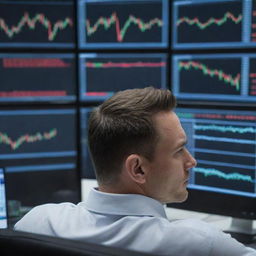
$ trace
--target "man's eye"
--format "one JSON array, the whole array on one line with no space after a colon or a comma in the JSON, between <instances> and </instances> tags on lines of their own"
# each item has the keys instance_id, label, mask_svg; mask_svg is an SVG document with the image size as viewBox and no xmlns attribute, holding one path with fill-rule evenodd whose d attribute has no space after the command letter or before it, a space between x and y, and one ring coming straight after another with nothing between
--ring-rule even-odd
<instances>
[{"instance_id":1,"label":"man's eye","mask_svg":"<svg viewBox=\"0 0 256 256\"><path fill-rule=\"evenodd\" d=\"M184 148L182 148L178 150L177 153L182 153L184 150Z\"/></svg>"}]
</instances>

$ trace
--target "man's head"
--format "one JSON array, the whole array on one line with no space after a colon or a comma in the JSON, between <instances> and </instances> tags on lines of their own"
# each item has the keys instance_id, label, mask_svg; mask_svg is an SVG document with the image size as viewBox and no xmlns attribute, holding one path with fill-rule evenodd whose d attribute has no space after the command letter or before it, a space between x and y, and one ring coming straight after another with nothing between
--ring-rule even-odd
<instances>
[{"instance_id":1,"label":"man's head","mask_svg":"<svg viewBox=\"0 0 256 256\"><path fill-rule=\"evenodd\" d=\"M173 111L176 105L176 100L169 90L162 90L149 87L142 89L137 89L121 91L117 93L93 111L90 117L88 138L91 155L93 160L100 189L110 192L125 193L137 193L152 197L162 202L172 202L185 200L187 196L186 183L188 176L188 169L195 165L195 161L184 146L186 142L186 136L180 124L179 120Z\"/></svg>"}]
</instances>

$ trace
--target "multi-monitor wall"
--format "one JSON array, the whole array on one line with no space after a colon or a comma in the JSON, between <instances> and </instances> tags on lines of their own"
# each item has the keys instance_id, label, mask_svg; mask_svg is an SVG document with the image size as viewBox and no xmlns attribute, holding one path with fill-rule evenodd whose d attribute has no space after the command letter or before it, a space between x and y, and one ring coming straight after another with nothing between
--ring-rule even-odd
<instances>
[{"instance_id":1,"label":"multi-monitor wall","mask_svg":"<svg viewBox=\"0 0 256 256\"><path fill-rule=\"evenodd\" d=\"M214 212L248 218L256 218L255 200L256 196L256 145L256 118L255 113L256 97L256 3L251 0L194 0L188 1L146 0L0 0L0 166L5 168L7 184L7 198L20 201L25 207L69 197L78 202L78 178L95 180L95 175L87 147L87 124L90 111L101 102L120 90L150 86L172 89L179 103L176 111L188 136L188 148L197 159L198 165L190 171L191 175L189 185L191 198L198 194L205 195L205 201L210 203L199 206L190 200L185 208ZM242 198L241 206L226 204Z\"/></svg>"}]
</instances>

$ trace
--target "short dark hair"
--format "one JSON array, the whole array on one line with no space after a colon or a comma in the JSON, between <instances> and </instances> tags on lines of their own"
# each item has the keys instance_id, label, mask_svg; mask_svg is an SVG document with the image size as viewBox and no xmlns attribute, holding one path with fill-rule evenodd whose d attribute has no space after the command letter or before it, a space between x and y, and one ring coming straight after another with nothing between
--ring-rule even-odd
<instances>
[{"instance_id":1,"label":"short dark hair","mask_svg":"<svg viewBox=\"0 0 256 256\"><path fill-rule=\"evenodd\" d=\"M131 89L118 92L92 111L89 119L88 140L90 152L94 165L97 179L100 184L110 184L116 181L120 173L123 162L128 155L133 154L139 154L150 160L154 157L155 146L157 141L157 136L152 119L153 115L162 111L171 111L176 105L176 100L173 94L169 90L159 89L152 87L147 87L143 89Z\"/></svg>"}]
</instances>

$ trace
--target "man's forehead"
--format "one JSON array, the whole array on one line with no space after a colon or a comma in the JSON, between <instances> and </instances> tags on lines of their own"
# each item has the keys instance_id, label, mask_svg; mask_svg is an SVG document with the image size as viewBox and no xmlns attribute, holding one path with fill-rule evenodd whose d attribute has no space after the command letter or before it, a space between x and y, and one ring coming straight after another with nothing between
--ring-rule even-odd
<instances>
[{"instance_id":1,"label":"man's forehead","mask_svg":"<svg viewBox=\"0 0 256 256\"><path fill-rule=\"evenodd\" d=\"M175 113L171 111L169 112L161 112L154 116L154 120L156 129L158 131L159 135L162 135L163 137L168 136L174 136L176 139L180 141L181 140L186 141L186 135L180 123L179 119Z\"/></svg>"}]
</instances>

